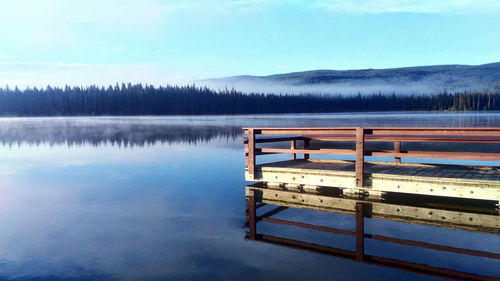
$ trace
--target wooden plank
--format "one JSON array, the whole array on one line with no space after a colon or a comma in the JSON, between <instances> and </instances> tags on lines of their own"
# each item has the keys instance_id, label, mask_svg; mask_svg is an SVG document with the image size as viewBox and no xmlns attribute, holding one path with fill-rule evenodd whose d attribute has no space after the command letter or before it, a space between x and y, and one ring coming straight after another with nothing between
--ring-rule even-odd
<instances>
[{"instance_id":1,"label":"wooden plank","mask_svg":"<svg viewBox=\"0 0 500 281\"><path fill-rule=\"evenodd\" d=\"M456 130L465 131L500 131L500 127L386 127L382 126L380 127L364 127L365 129L372 130L376 129L385 130L391 130L395 131L402 130L420 130L424 129L433 130L447 130L452 131ZM250 129L259 130L267 129L284 130L298 130L302 129L313 130L320 130L324 129L335 130L342 130L355 129L358 127L243 127L244 130Z\"/></svg>"},{"instance_id":2,"label":"wooden plank","mask_svg":"<svg viewBox=\"0 0 500 281\"><path fill-rule=\"evenodd\" d=\"M364 171L364 138L365 132L363 128L359 127L357 128L356 129L356 153L355 174L356 174L355 178L355 182L357 187L363 187L364 183L363 177Z\"/></svg>"},{"instance_id":3,"label":"wooden plank","mask_svg":"<svg viewBox=\"0 0 500 281\"><path fill-rule=\"evenodd\" d=\"M247 193L247 199L248 213L249 211L248 217L249 217L248 221L250 233L250 237L248 237L252 240L255 240L256 236L256 211L255 204L256 206L255 194L253 190L249 190Z\"/></svg>"},{"instance_id":4,"label":"wooden plank","mask_svg":"<svg viewBox=\"0 0 500 281\"><path fill-rule=\"evenodd\" d=\"M261 138L255 139L255 143L267 143L278 142L289 141L298 140L302 140L305 138L301 137L281 137L279 138Z\"/></svg>"},{"instance_id":5,"label":"wooden plank","mask_svg":"<svg viewBox=\"0 0 500 281\"><path fill-rule=\"evenodd\" d=\"M397 135L380 135L382 136L365 135L365 142L393 142L397 141L412 142L433 142L440 143L444 142L463 143L500 143L500 137L476 136L419 136ZM318 141L355 141L355 135L305 135L302 137Z\"/></svg>"},{"instance_id":6,"label":"wooden plank","mask_svg":"<svg viewBox=\"0 0 500 281\"><path fill-rule=\"evenodd\" d=\"M294 153L313 154L317 154L336 155L356 155L356 154L355 150L347 149L296 149L292 150L290 149L268 148L262 148L260 151L263 153L291 153L296 152Z\"/></svg>"},{"instance_id":7,"label":"wooden plank","mask_svg":"<svg viewBox=\"0 0 500 281\"><path fill-rule=\"evenodd\" d=\"M310 146L310 140L308 139L304 139L304 150L308 150ZM304 159L307 160L310 158L310 154L308 153L304 153Z\"/></svg>"},{"instance_id":8,"label":"wooden plank","mask_svg":"<svg viewBox=\"0 0 500 281\"><path fill-rule=\"evenodd\" d=\"M451 152L429 151L402 151L398 153L388 150L376 150L374 151L367 151L366 155L372 156L387 157L393 157L416 158L443 159L466 160L489 161L500 161L500 153L492 153L470 152Z\"/></svg>"},{"instance_id":9,"label":"wooden plank","mask_svg":"<svg viewBox=\"0 0 500 281\"><path fill-rule=\"evenodd\" d=\"M474 179L452 175L444 176L441 172L433 175L422 173L416 165L414 171L410 174L403 174L404 170L398 174L380 173L366 173L366 181L370 183L370 188L365 190L367 192L391 192L463 198L500 201L500 182L495 180ZM314 169L262 166L260 176L256 180L273 183L298 184L322 186L356 190L360 188L355 186L355 174L353 165L351 163L351 168L338 170L332 169ZM250 181L254 180L252 175L245 173L246 179ZM406 163L399 164L404 167ZM477 173L482 172L479 169Z\"/></svg>"},{"instance_id":10,"label":"wooden plank","mask_svg":"<svg viewBox=\"0 0 500 281\"><path fill-rule=\"evenodd\" d=\"M394 141L394 151L395 155L397 153L401 153L401 143L400 141L396 141L395 143ZM397 163L401 163L401 157L394 157L395 162Z\"/></svg>"},{"instance_id":11,"label":"wooden plank","mask_svg":"<svg viewBox=\"0 0 500 281\"><path fill-rule=\"evenodd\" d=\"M452 135L459 136L485 136L500 137L500 128L496 127L366 127L365 130L372 130L371 135L398 135L421 136L425 135L438 136L448 136ZM304 127L302 128L252 128L260 130L262 134L353 134L356 129L355 127ZM245 132L251 128L244 128Z\"/></svg>"},{"instance_id":12,"label":"wooden plank","mask_svg":"<svg viewBox=\"0 0 500 281\"><path fill-rule=\"evenodd\" d=\"M423 131L423 130L431 132L441 132L445 131L450 132L483 132L487 131L492 132L500 132L500 127L363 127L367 130L375 130L380 133L381 132L412 132ZM331 132L346 131L355 131L357 127L243 127L244 133L247 133L247 130L251 129L258 130L289 131L293 131L298 132L302 130L313 131L322 131L327 130Z\"/></svg>"},{"instance_id":13,"label":"wooden plank","mask_svg":"<svg viewBox=\"0 0 500 281\"><path fill-rule=\"evenodd\" d=\"M360 262L364 260L364 252L365 254L364 245L364 204L360 202L356 202L356 210L355 214L356 218L356 261Z\"/></svg>"},{"instance_id":14,"label":"wooden plank","mask_svg":"<svg viewBox=\"0 0 500 281\"><path fill-rule=\"evenodd\" d=\"M344 132L353 133L356 128L354 127L243 127L244 134L248 134L248 130L252 129L256 130L260 130L264 134L279 134L277 133L285 134L289 134L283 132L294 132L290 134L304 134L305 131L316 133L320 132L339 133Z\"/></svg>"},{"instance_id":15,"label":"wooden plank","mask_svg":"<svg viewBox=\"0 0 500 281\"><path fill-rule=\"evenodd\" d=\"M500 153L480 152L451 152L429 151L401 151L398 153L392 150L365 150L364 156L368 156L408 158L418 158L441 159L467 160L488 161L500 161ZM296 149L262 148L254 150L259 154L292 153L314 154L335 155L356 155L356 151L349 149Z\"/></svg>"},{"instance_id":16,"label":"wooden plank","mask_svg":"<svg viewBox=\"0 0 500 281\"><path fill-rule=\"evenodd\" d=\"M249 152L248 139L245 143L244 141L244 151L245 167L248 168L249 166L249 157L248 150Z\"/></svg>"},{"instance_id":17,"label":"wooden plank","mask_svg":"<svg viewBox=\"0 0 500 281\"><path fill-rule=\"evenodd\" d=\"M464 178L444 178L436 177L406 176L398 176L382 174L371 174L370 179L372 185L370 190L385 192L391 192L448 197L476 199L483 200L493 200L500 201L500 188L497 181L472 180Z\"/></svg>"},{"instance_id":18,"label":"wooden plank","mask_svg":"<svg viewBox=\"0 0 500 281\"><path fill-rule=\"evenodd\" d=\"M389 174L399 174L403 171L416 172L423 170L439 171L459 173L463 174L465 170L470 171L474 171L478 173L496 175L500 175L500 169L491 166L444 164L415 163L409 162L398 164L388 161L365 161L371 173L381 173L380 169L387 170ZM354 161L346 160L320 159L310 159L308 160L298 159L294 161L288 160L262 164L263 167L269 167L299 169L308 169L319 170L316 172L321 172L320 170L325 169L331 171L340 169L354 172Z\"/></svg>"},{"instance_id":19,"label":"wooden plank","mask_svg":"<svg viewBox=\"0 0 500 281\"><path fill-rule=\"evenodd\" d=\"M256 162L255 151L255 130L249 128L248 133L248 150L249 148L248 155L248 170L251 175L255 175L255 166Z\"/></svg>"},{"instance_id":20,"label":"wooden plank","mask_svg":"<svg viewBox=\"0 0 500 281\"><path fill-rule=\"evenodd\" d=\"M431 128L409 129L402 129L398 128L386 129L382 129L374 128L372 135L388 135L392 134L397 135L420 136L426 136L430 135L435 136L447 136L451 135L456 136L462 136L460 137L469 136L473 137L476 136L489 136L496 137L500 136L500 131L492 130L477 130L477 127L470 130L454 129L441 129Z\"/></svg>"},{"instance_id":21,"label":"wooden plank","mask_svg":"<svg viewBox=\"0 0 500 281\"><path fill-rule=\"evenodd\" d=\"M291 140L293 141L290 141L290 148L292 151L291 156L291 160L295 160L296 158L296 153L292 152L295 150L295 146L296 144L295 140Z\"/></svg>"},{"instance_id":22,"label":"wooden plank","mask_svg":"<svg viewBox=\"0 0 500 281\"><path fill-rule=\"evenodd\" d=\"M298 135L319 134L330 134L334 133L341 134L352 134L356 131L353 129L341 129L335 130L327 129L299 129L301 130L294 129L286 130L266 129L262 129L262 131L261 131L263 135Z\"/></svg>"}]
</instances>

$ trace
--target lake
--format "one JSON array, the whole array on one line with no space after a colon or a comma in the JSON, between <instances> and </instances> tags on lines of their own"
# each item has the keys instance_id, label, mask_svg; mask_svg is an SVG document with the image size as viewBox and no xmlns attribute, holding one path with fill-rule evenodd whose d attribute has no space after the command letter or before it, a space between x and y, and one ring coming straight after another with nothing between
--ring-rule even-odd
<instances>
[{"instance_id":1,"label":"lake","mask_svg":"<svg viewBox=\"0 0 500 281\"><path fill-rule=\"evenodd\" d=\"M275 115L138 117L0 118L0 280L333 280L411 280L434 279L426 276L268 244L245 240L245 200L244 159L241 126L500 126L500 113L440 113L418 112L410 113L309 114ZM500 253L500 237L496 235L369 219L364 228L390 236L403 236L418 240L430 239L444 244ZM369 251L388 256L404 256L418 262L500 277L500 261L401 246L374 243L366 245ZM350 230L355 229L352 216L292 209L287 211L287 217ZM317 235L293 228L286 229L291 236L302 236L351 249L355 238L323 234ZM261 229L276 234L283 230L264 224Z\"/></svg>"}]
</instances>

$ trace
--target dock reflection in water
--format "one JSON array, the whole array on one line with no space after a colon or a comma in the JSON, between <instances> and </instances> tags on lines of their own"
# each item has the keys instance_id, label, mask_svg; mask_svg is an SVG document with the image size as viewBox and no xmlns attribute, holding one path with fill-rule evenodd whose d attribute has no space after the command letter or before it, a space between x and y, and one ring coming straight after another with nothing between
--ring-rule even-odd
<instances>
[{"instance_id":1,"label":"dock reflection in water","mask_svg":"<svg viewBox=\"0 0 500 281\"><path fill-rule=\"evenodd\" d=\"M500 219L499 210L492 204L470 200L439 201L435 199L425 198L421 200L421 196L407 196L400 198L394 196L384 200L372 201L346 198L320 192L301 192L268 188L264 183L257 183L246 187L246 221L245 225L248 229L245 239L267 243L356 261L367 264L392 268L435 277L462 280L500 280L500 277L495 272L487 274L464 270L461 266L453 268L433 265L437 262L424 254L420 260L414 261L413 252L423 249L445 253L459 254L458 261L464 257L486 259L490 263L500 265L500 253L451 246L455 238L451 229L456 229L487 234L500 242ZM448 234L450 239L445 243L421 242L426 236L415 239L397 238L366 232L365 225L371 226L384 221L395 221L407 224L420 224L450 229ZM329 227L292 220L277 218L278 214L283 216L288 212L306 209L354 216L355 231ZM334 245L326 243L309 242L314 235L307 234L298 239L287 238L286 235L298 236L287 226L356 238L354 243ZM271 224L275 227L280 226L280 231L287 234L276 236L273 232L268 234L258 231L262 222ZM330 242L333 240L323 237L320 242ZM392 245L402 245L395 252ZM380 250L373 253L373 247ZM446 263L453 264L449 259Z\"/></svg>"}]
</instances>

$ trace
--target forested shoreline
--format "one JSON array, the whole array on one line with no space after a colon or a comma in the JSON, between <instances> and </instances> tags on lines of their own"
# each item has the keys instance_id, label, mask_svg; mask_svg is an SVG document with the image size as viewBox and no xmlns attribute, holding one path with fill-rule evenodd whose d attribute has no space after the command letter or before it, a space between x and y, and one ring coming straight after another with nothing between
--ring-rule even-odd
<instances>
[{"instance_id":1,"label":"forested shoreline","mask_svg":"<svg viewBox=\"0 0 500 281\"><path fill-rule=\"evenodd\" d=\"M44 89L30 88L23 90L17 88L11 89L7 87L0 88L0 116L99 116L110 115L114 116L125 115L187 115L232 114L289 113L318 113L364 111L436 111L440 110L459 111L469 111L500 110L500 92L491 91L485 92L467 92L420 95L373 94L367 95L320 95L306 94L298 95L276 94L247 94L234 90L216 91L203 87L197 87L193 85L183 86L164 86L156 87L130 83L106 87L91 86L87 87L68 87L60 88L48 86Z\"/></svg>"}]
</instances>

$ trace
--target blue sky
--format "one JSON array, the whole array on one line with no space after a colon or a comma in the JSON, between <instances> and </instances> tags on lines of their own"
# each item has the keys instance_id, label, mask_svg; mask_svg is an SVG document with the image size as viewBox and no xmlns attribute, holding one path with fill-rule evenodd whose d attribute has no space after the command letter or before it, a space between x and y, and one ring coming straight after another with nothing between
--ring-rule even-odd
<instances>
[{"instance_id":1,"label":"blue sky","mask_svg":"<svg viewBox=\"0 0 500 281\"><path fill-rule=\"evenodd\" d=\"M182 83L198 79L245 74L262 75L317 69L344 69L377 68L441 64L479 64L500 61L500 0L386 0L382 1L312 0L307 1L291 0L211 0L162 1L158 0L18 0L14 1L0 0L0 85L21 86L112 84L119 82L139 82L151 84Z\"/></svg>"}]
</instances>

